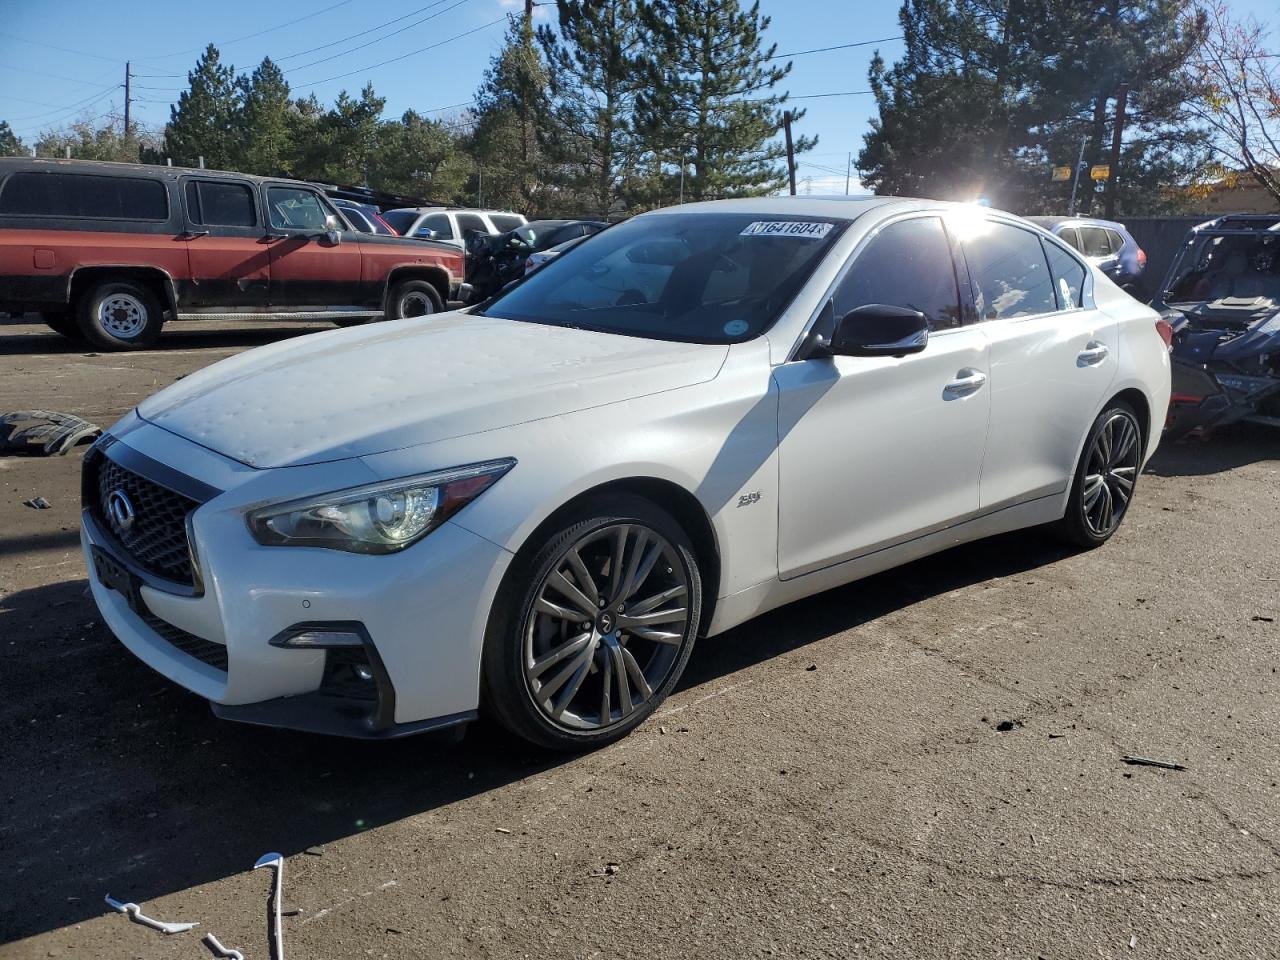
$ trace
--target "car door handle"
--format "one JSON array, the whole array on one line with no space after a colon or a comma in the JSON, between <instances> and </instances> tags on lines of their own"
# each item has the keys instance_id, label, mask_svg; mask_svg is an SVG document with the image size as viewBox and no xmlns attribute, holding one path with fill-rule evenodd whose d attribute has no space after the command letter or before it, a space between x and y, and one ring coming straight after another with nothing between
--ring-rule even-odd
<instances>
[{"instance_id":1,"label":"car door handle","mask_svg":"<svg viewBox=\"0 0 1280 960\"><path fill-rule=\"evenodd\" d=\"M1102 362L1109 355L1109 349L1105 344L1095 340L1088 343L1085 348L1077 356L1077 367L1094 366Z\"/></svg>"},{"instance_id":2,"label":"car door handle","mask_svg":"<svg viewBox=\"0 0 1280 960\"><path fill-rule=\"evenodd\" d=\"M205 230L206 231L185 231L184 233L180 234L178 238L184 240L192 240L207 236L209 235L209 231Z\"/></svg>"},{"instance_id":3,"label":"car door handle","mask_svg":"<svg viewBox=\"0 0 1280 960\"><path fill-rule=\"evenodd\" d=\"M969 368L958 371L956 379L947 384L944 390L944 399L957 399L973 394L983 386L987 380L987 376L982 372Z\"/></svg>"}]
</instances>

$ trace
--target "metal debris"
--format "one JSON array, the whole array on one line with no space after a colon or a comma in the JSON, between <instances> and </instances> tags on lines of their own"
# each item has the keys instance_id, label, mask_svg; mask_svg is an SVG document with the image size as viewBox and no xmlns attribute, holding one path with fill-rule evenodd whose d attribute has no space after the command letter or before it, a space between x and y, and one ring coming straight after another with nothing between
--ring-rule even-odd
<instances>
[{"instance_id":1,"label":"metal debris","mask_svg":"<svg viewBox=\"0 0 1280 960\"><path fill-rule=\"evenodd\" d=\"M131 921L160 931L168 935L185 932L199 924L194 922L166 922L153 919L143 915L138 904L130 902L120 902L107 895L104 901L116 911L127 914Z\"/></svg>"},{"instance_id":2,"label":"metal debris","mask_svg":"<svg viewBox=\"0 0 1280 960\"><path fill-rule=\"evenodd\" d=\"M264 867L271 867L274 872L273 885L268 900L268 931L269 953L271 960L284 960L284 952L282 934L282 882L284 857L279 853L266 853L253 865L255 870Z\"/></svg>"},{"instance_id":3,"label":"metal debris","mask_svg":"<svg viewBox=\"0 0 1280 960\"><path fill-rule=\"evenodd\" d=\"M1185 766L1179 763L1137 756L1127 755L1121 758L1126 764L1149 766L1173 770L1187 770Z\"/></svg>"},{"instance_id":4,"label":"metal debris","mask_svg":"<svg viewBox=\"0 0 1280 960\"><path fill-rule=\"evenodd\" d=\"M31 508L41 510L52 508L52 503L42 496L23 501L23 505Z\"/></svg>"},{"instance_id":5,"label":"metal debris","mask_svg":"<svg viewBox=\"0 0 1280 960\"><path fill-rule=\"evenodd\" d=\"M219 958L219 960L244 960L244 956L240 951L224 947L212 933L208 933L202 939L202 941L215 958Z\"/></svg>"},{"instance_id":6,"label":"metal debris","mask_svg":"<svg viewBox=\"0 0 1280 960\"><path fill-rule=\"evenodd\" d=\"M103 431L96 425L73 415L41 410L27 410L0 415L0 454L18 454L48 456L64 455L78 443L95 440Z\"/></svg>"}]
</instances>

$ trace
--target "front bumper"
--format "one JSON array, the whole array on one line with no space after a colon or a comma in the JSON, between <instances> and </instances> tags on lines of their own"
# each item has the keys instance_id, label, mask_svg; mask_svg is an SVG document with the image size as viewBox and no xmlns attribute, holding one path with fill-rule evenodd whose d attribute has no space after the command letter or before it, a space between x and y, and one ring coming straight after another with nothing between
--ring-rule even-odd
<instances>
[{"instance_id":1,"label":"front bumper","mask_svg":"<svg viewBox=\"0 0 1280 960\"><path fill-rule=\"evenodd\" d=\"M367 556L322 549L260 546L248 532L243 516L246 506L277 496L282 478L303 495L368 480L369 469L350 461L277 471L256 471L223 463L216 481L223 491L194 510L187 524L198 565L197 589L180 591L131 564L112 537L87 510L82 518L81 535L92 595L107 625L128 649L158 672L210 701L217 715L246 722L348 736L383 738L458 724L474 718L478 702L480 658L488 612L510 555L504 550L448 521L410 549L388 556ZM366 638L363 674L371 675L363 692L335 680L335 652L275 646L272 639L304 625L355 623ZM141 425L126 436L129 447L164 465L197 464L218 456L150 425ZM103 554L129 571L124 578L102 563Z\"/></svg>"}]
</instances>

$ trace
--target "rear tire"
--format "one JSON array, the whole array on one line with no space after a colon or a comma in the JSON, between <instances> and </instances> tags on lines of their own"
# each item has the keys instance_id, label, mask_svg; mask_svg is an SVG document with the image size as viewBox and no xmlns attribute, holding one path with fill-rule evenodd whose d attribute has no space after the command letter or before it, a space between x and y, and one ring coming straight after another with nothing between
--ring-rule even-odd
<instances>
[{"instance_id":1,"label":"rear tire","mask_svg":"<svg viewBox=\"0 0 1280 960\"><path fill-rule=\"evenodd\" d=\"M408 319L443 312L444 306L439 293L432 284L424 280L407 280L396 284L391 290L388 300L386 315L388 320Z\"/></svg>"},{"instance_id":2,"label":"rear tire","mask_svg":"<svg viewBox=\"0 0 1280 960\"><path fill-rule=\"evenodd\" d=\"M1135 494L1138 474L1141 469L1145 442L1141 425L1133 409L1124 402L1112 402L1098 417L1091 428L1079 460L1064 516L1055 527L1058 535L1067 542L1080 548L1091 549L1102 545L1116 532L1124 518Z\"/></svg>"},{"instance_id":3,"label":"rear tire","mask_svg":"<svg viewBox=\"0 0 1280 960\"><path fill-rule=\"evenodd\" d=\"M43 322L55 332L73 340L83 340L82 334L73 313L65 311L58 312L47 312L42 315Z\"/></svg>"},{"instance_id":4,"label":"rear tire","mask_svg":"<svg viewBox=\"0 0 1280 960\"><path fill-rule=\"evenodd\" d=\"M538 746L567 752L593 749L617 741L651 716L677 683L693 649L701 615L701 578L692 542L676 521L653 503L631 494L588 500L514 560L495 599L484 645L482 677L484 707L509 731ZM554 584L568 581L571 593L564 593Z\"/></svg>"},{"instance_id":5,"label":"rear tire","mask_svg":"<svg viewBox=\"0 0 1280 960\"><path fill-rule=\"evenodd\" d=\"M150 290L138 284L125 281L104 282L88 290L80 300L78 321L80 331L91 344L105 351L139 350L150 346L158 337L164 321L161 304Z\"/></svg>"}]
</instances>

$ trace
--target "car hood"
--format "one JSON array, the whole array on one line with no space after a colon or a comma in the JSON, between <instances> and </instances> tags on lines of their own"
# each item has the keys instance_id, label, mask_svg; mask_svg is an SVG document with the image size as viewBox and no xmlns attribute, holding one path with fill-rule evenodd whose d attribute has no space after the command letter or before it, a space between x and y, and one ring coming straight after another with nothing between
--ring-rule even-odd
<instances>
[{"instance_id":1,"label":"car hood","mask_svg":"<svg viewBox=\"0 0 1280 960\"><path fill-rule=\"evenodd\" d=\"M213 365L178 382L143 402L137 412L143 419L223 455L257 468L301 465L360 456L477 433L696 384L716 377L728 350L725 346L675 343L461 314L450 314L321 333L256 349Z\"/></svg>"}]
</instances>

